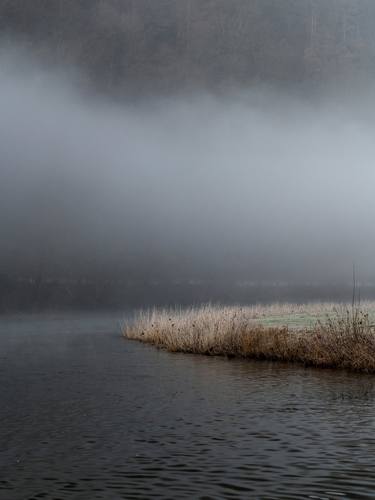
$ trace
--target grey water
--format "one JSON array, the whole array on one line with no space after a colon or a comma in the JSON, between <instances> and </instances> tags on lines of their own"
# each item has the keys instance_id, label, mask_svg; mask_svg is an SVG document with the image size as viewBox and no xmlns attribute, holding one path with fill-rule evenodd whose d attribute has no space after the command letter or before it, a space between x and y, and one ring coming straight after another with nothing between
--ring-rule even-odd
<instances>
[{"instance_id":1,"label":"grey water","mask_svg":"<svg viewBox=\"0 0 375 500\"><path fill-rule=\"evenodd\" d=\"M373 498L375 493L375 380L373 376L326 370L309 369L299 366L174 354L123 339L120 330L121 314L57 314L4 317L0 319L0 500L73 499L191 498L211 499L226 498L321 498Z\"/></svg>"}]
</instances>

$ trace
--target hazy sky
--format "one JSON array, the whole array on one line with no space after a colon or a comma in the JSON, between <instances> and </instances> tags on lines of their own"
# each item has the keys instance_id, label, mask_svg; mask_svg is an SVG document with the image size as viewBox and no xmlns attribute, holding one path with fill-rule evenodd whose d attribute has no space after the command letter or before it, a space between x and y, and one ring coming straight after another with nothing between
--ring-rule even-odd
<instances>
[{"instance_id":1,"label":"hazy sky","mask_svg":"<svg viewBox=\"0 0 375 500\"><path fill-rule=\"evenodd\" d=\"M0 271L34 272L41 265L51 273L113 272L144 279L154 278L223 277L247 279L320 280L348 280L355 260L364 279L375 278L375 235L372 230L375 212L375 155L373 98L371 92L357 96L355 101L338 91L335 97L306 100L262 88L255 88L214 98L206 93L119 104L83 94L74 80L59 73L51 74L24 55L2 52L0 59L0 204L1 229Z\"/></svg>"}]
</instances>

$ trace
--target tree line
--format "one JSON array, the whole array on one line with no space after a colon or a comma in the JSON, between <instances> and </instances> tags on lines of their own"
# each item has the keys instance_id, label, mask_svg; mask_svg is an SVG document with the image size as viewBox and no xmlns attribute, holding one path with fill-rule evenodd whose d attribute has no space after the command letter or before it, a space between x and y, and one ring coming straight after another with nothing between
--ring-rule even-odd
<instances>
[{"instance_id":1,"label":"tree line","mask_svg":"<svg viewBox=\"0 0 375 500\"><path fill-rule=\"evenodd\" d=\"M259 81L292 83L334 80L354 75L370 75L374 74L375 36L375 2L370 0L33 0L0 0L0 29L3 37L15 37L39 56L51 61L69 65L78 65L92 81L106 89L149 88L168 90L179 87L239 84L247 85Z\"/></svg>"}]
</instances>

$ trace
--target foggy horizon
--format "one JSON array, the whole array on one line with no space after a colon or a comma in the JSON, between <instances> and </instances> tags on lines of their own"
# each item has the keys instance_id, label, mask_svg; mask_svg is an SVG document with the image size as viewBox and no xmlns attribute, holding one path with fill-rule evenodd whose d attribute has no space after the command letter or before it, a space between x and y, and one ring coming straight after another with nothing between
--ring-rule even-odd
<instances>
[{"instance_id":1,"label":"foggy horizon","mask_svg":"<svg viewBox=\"0 0 375 500\"><path fill-rule=\"evenodd\" d=\"M375 326L375 235L372 230L375 213L375 0L0 0L0 465L0 499L94 500L147 499L317 499L374 498Z\"/></svg>"},{"instance_id":2,"label":"foggy horizon","mask_svg":"<svg viewBox=\"0 0 375 500\"><path fill-rule=\"evenodd\" d=\"M352 263L356 262L362 281L372 281L375 276L372 254L375 249L375 239L369 230L374 208L372 193L374 144L372 137L374 112L370 109L374 88L370 85L350 101L346 92L310 97L271 90L266 85L214 95L205 92L120 103L86 91L80 82L79 71L66 74L49 70L35 58L16 48L1 53L0 72L1 185L2 241L0 252L0 272L28 276L39 272L58 277L107 275L132 280L226 279L235 281L346 282L351 279Z\"/></svg>"}]
</instances>

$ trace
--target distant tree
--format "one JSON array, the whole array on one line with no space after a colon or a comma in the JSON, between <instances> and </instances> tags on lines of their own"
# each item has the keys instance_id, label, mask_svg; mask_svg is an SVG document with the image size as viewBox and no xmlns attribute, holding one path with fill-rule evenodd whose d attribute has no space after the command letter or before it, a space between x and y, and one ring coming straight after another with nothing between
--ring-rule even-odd
<instances>
[{"instance_id":1,"label":"distant tree","mask_svg":"<svg viewBox=\"0 0 375 500\"><path fill-rule=\"evenodd\" d=\"M108 0L0 0L0 29L4 36L17 38L30 47L36 55L64 64L76 64L86 71L93 82L109 91L158 85L166 90L175 86L193 83L212 86L229 80L247 85L254 79L275 82L309 80L323 81L341 77L343 73L354 74L375 71L375 33L374 29L375 7L374 0L263 0Z\"/></svg>"}]
</instances>

